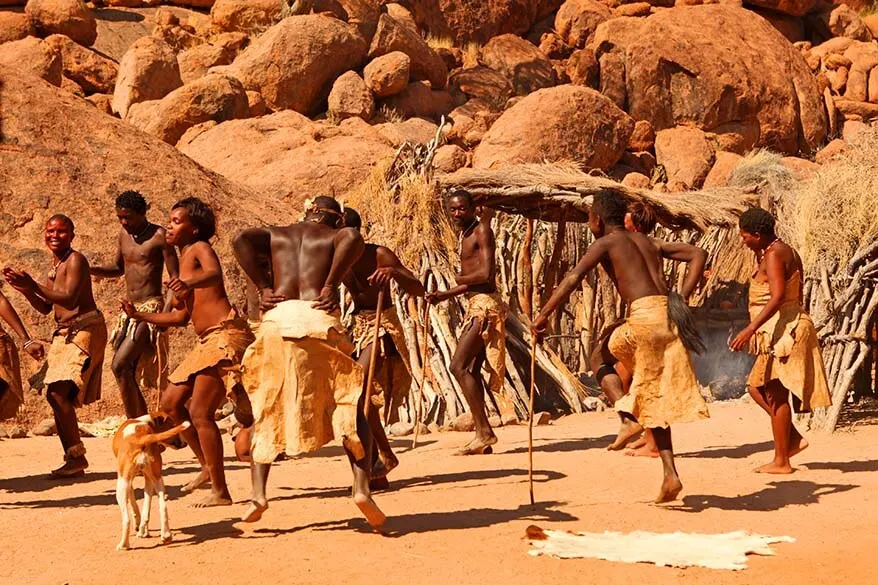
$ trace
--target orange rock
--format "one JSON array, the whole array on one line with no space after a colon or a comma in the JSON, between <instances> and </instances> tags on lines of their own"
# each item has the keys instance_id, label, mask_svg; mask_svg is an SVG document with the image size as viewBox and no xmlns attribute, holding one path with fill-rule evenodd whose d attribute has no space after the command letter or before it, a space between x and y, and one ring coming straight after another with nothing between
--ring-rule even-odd
<instances>
[{"instance_id":1,"label":"orange rock","mask_svg":"<svg viewBox=\"0 0 878 585\"><path fill-rule=\"evenodd\" d=\"M568 45L578 48L584 48L590 40L599 24L613 17L613 11L602 3L595 0L567 0L560 8L555 18L555 29L561 37Z\"/></svg>"},{"instance_id":2,"label":"orange rock","mask_svg":"<svg viewBox=\"0 0 878 585\"><path fill-rule=\"evenodd\" d=\"M743 157L735 153L721 151L716 153L715 162L706 177L703 184L703 188L722 187L727 186L730 178L734 170Z\"/></svg>"},{"instance_id":3,"label":"orange rock","mask_svg":"<svg viewBox=\"0 0 878 585\"><path fill-rule=\"evenodd\" d=\"M452 73L449 81L452 91L460 92L469 98L479 98L490 104L495 109L501 110L509 99L514 95L515 91L510 81L504 74L485 66L476 66L471 68L461 69Z\"/></svg>"},{"instance_id":4,"label":"orange rock","mask_svg":"<svg viewBox=\"0 0 878 585\"><path fill-rule=\"evenodd\" d=\"M411 62L410 57L401 51L395 51L373 59L364 69L364 80L367 86L376 97L386 97L401 92L409 84Z\"/></svg>"},{"instance_id":5,"label":"orange rock","mask_svg":"<svg viewBox=\"0 0 878 585\"><path fill-rule=\"evenodd\" d=\"M368 53L370 58L374 58L396 51L400 51L408 55L411 61L411 80L428 80L433 89L443 89L447 82L448 71L443 60L426 42L421 36L414 33L406 27L400 24L387 14L382 14L378 22L377 28Z\"/></svg>"},{"instance_id":6,"label":"orange rock","mask_svg":"<svg viewBox=\"0 0 878 585\"><path fill-rule=\"evenodd\" d=\"M685 189L673 189L677 191L700 188L715 162L715 151L706 134L697 128L680 127L658 131L656 135L655 147L657 163L664 167L667 174L669 189L673 185L684 185Z\"/></svg>"},{"instance_id":7,"label":"orange rock","mask_svg":"<svg viewBox=\"0 0 878 585\"><path fill-rule=\"evenodd\" d=\"M132 45L121 61L114 91L113 109L120 117L125 118L131 104L143 101L160 99L182 85L179 68L176 55L168 44L158 38L147 36L139 39Z\"/></svg>"},{"instance_id":8,"label":"orange rock","mask_svg":"<svg viewBox=\"0 0 878 585\"><path fill-rule=\"evenodd\" d=\"M520 37L511 34L507 34L493 38L482 49L480 55L480 61L485 65L505 75L510 81L517 95L525 95L542 88L551 87L556 84L556 78L553 66L547 56L531 43Z\"/></svg>"},{"instance_id":9,"label":"orange rock","mask_svg":"<svg viewBox=\"0 0 878 585\"><path fill-rule=\"evenodd\" d=\"M328 113L340 120L352 117L358 117L368 121L372 117L375 107L374 99L364 80L355 71L348 71L340 76L334 83L328 97Z\"/></svg>"},{"instance_id":10,"label":"orange rock","mask_svg":"<svg viewBox=\"0 0 878 585\"><path fill-rule=\"evenodd\" d=\"M279 19L281 4L279 0L216 0L211 10L211 18L216 28L221 31L232 32L259 33L269 28Z\"/></svg>"},{"instance_id":11,"label":"orange rock","mask_svg":"<svg viewBox=\"0 0 878 585\"><path fill-rule=\"evenodd\" d=\"M427 82L419 81L409 84L402 92L381 100L382 106L396 112L406 118L419 117L431 119L437 121L452 110L454 106L451 94L443 90L433 90Z\"/></svg>"},{"instance_id":12,"label":"orange rock","mask_svg":"<svg viewBox=\"0 0 878 585\"><path fill-rule=\"evenodd\" d=\"M446 144L438 148L435 153L432 164L435 169L441 172L448 173L454 172L468 165L468 155L463 149L456 145L448 145Z\"/></svg>"},{"instance_id":13,"label":"orange rock","mask_svg":"<svg viewBox=\"0 0 878 585\"><path fill-rule=\"evenodd\" d=\"M627 150L634 152L648 151L652 150L655 144L655 131L651 124L645 120L639 120L635 122L634 129L627 146Z\"/></svg>"},{"instance_id":14,"label":"orange rock","mask_svg":"<svg viewBox=\"0 0 878 585\"><path fill-rule=\"evenodd\" d=\"M847 146L843 139L834 139L826 145L826 146L816 153L815 160L817 163L822 165L845 150Z\"/></svg>"},{"instance_id":15,"label":"orange rock","mask_svg":"<svg viewBox=\"0 0 878 585\"><path fill-rule=\"evenodd\" d=\"M176 56L180 72L180 77L184 84L195 80L207 74L210 68L219 65L229 65L232 61L232 53L226 46L209 43L203 43L181 52Z\"/></svg>"},{"instance_id":16,"label":"orange rock","mask_svg":"<svg viewBox=\"0 0 878 585\"><path fill-rule=\"evenodd\" d=\"M44 40L61 55L63 74L75 82L87 93L110 93L114 90L118 69L118 64L90 49L80 45L64 35L51 35Z\"/></svg>"},{"instance_id":17,"label":"orange rock","mask_svg":"<svg viewBox=\"0 0 878 585\"><path fill-rule=\"evenodd\" d=\"M94 43L97 37L97 22L90 10L81 0L29 0L25 9L39 36L47 36L53 34L61 34L69 37L79 44L89 46Z\"/></svg>"},{"instance_id":18,"label":"orange rock","mask_svg":"<svg viewBox=\"0 0 878 585\"><path fill-rule=\"evenodd\" d=\"M24 13L0 11L0 44L22 39L30 35L34 34L35 30L28 15Z\"/></svg>"},{"instance_id":19,"label":"orange rock","mask_svg":"<svg viewBox=\"0 0 878 585\"><path fill-rule=\"evenodd\" d=\"M600 68L592 50L588 48L573 51L567 62L566 69L567 76L572 84L596 88L599 82Z\"/></svg>"},{"instance_id":20,"label":"orange rock","mask_svg":"<svg viewBox=\"0 0 878 585\"><path fill-rule=\"evenodd\" d=\"M35 37L27 37L21 40L4 43L0 52L0 65L6 66L21 72L29 73L41 78L58 87L62 86L62 61L59 53L47 43Z\"/></svg>"}]
</instances>

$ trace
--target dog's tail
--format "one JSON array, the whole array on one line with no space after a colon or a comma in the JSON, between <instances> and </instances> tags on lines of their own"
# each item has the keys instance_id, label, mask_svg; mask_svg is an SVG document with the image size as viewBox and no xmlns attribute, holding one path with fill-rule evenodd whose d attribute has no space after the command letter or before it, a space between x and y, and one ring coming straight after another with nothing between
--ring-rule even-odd
<instances>
[{"instance_id":1,"label":"dog's tail","mask_svg":"<svg viewBox=\"0 0 878 585\"><path fill-rule=\"evenodd\" d=\"M668 314L669 318L677 327L682 342L686 349L700 355L706 351L706 347L704 342L696 328L694 319L691 311L685 301L679 293L671 291L668 296Z\"/></svg>"},{"instance_id":2,"label":"dog's tail","mask_svg":"<svg viewBox=\"0 0 878 585\"><path fill-rule=\"evenodd\" d=\"M184 421L183 423L163 432L157 433L153 433L141 436L136 439L137 445L142 447L146 445L165 441L174 437L191 426L190 421Z\"/></svg>"}]
</instances>

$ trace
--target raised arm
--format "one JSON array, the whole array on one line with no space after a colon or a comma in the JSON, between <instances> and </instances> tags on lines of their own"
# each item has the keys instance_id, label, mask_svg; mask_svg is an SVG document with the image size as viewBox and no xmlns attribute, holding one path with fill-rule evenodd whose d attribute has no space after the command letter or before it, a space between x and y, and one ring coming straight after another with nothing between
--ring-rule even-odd
<instances>
[{"instance_id":1,"label":"raised arm","mask_svg":"<svg viewBox=\"0 0 878 585\"><path fill-rule=\"evenodd\" d=\"M97 266L89 266L90 275L100 278L116 278L124 275L124 260L121 249L121 242L117 237L117 246L114 260L109 264Z\"/></svg>"},{"instance_id":2,"label":"raised arm","mask_svg":"<svg viewBox=\"0 0 878 585\"><path fill-rule=\"evenodd\" d=\"M0 290L0 316L13 330L20 339L24 342L28 341L30 337L17 312L2 292Z\"/></svg>"},{"instance_id":3,"label":"raised arm","mask_svg":"<svg viewBox=\"0 0 878 585\"><path fill-rule=\"evenodd\" d=\"M417 297L424 296L426 292L423 285L411 271L404 266L393 251L383 246L379 246L376 251L377 269L369 278L370 283L376 286L386 286L391 279L396 281L401 289L411 295Z\"/></svg>"},{"instance_id":4,"label":"raised arm","mask_svg":"<svg viewBox=\"0 0 878 585\"><path fill-rule=\"evenodd\" d=\"M607 252L606 243L599 239L589 247L581 260L560 282L538 314L534 319L532 326L532 330L537 333L542 333L547 325L549 316L563 303L568 299L570 295L580 284L586 275L597 266Z\"/></svg>"},{"instance_id":5,"label":"raised arm","mask_svg":"<svg viewBox=\"0 0 878 585\"><path fill-rule=\"evenodd\" d=\"M319 296L311 303L314 308L328 312L334 311L338 306L338 288L344 278L362 254L365 247L363 239L359 232L352 228L344 228L337 231L334 240L335 247L331 266Z\"/></svg>"},{"instance_id":6,"label":"raised arm","mask_svg":"<svg viewBox=\"0 0 878 585\"><path fill-rule=\"evenodd\" d=\"M31 276L26 271L18 271L6 266L3 270L4 279L16 290L23 295L28 302L39 312L44 315L48 314L53 308L52 303L42 296L40 292L37 284Z\"/></svg>"},{"instance_id":7,"label":"raised arm","mask_svg":"<svg viewBox=\"0 0 878 585\"><path fill-rule=\"evenodd\" d=\"M235 258L245 273L260 290L273 289L273 283L269 274L260 262L259 257L270 256L271 233L265 228L251 228L239 232L234 238L232 244Z\"/></svg>"},{"instance_id":8,"label":"raised arm","mask_svg":"<svg viewBox=\"0 0 878 585\"><path fill-rule=\"evenodd\" d=\"M730 345L731 350L738 351L746 349L750 339L760 327L766 323L778 310L783 302L786 283L786 278L783 260L775 250L769 250L765 255L766 271L770 292L770 299L759 314L750 322L748 326L737 335Z\"/></svg>"},{"instance_id":9,"label":"raised arm","mask_svg":"<svg viewBox=\"0 0 878 585\"><path fill-rule=\"evenodd\" d=\"M675 261L683 262L687 264L686 272L680 292L684 299L688 300L694 290L697 286L703 274L708 257L707 252L703 249L690 244L677 242L667 242L660 240L654 239L659 245L662 257Z\"/></svg>"}]
</instances>

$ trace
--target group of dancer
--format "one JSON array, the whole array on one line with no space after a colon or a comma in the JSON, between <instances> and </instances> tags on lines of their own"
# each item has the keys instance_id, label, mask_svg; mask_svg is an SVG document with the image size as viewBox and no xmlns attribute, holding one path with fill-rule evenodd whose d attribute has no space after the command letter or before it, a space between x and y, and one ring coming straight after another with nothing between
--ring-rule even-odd
<instances>
[{"instance_id":1,"label":"group of dancer","mask_svg":"<svg viewBox=\"0 0 878 585\"><path fill-rule=\"evenodd\" d=\"M145 386L161 388L160 408L177 423L192 422L182 436L202 465L199 474L182 488L187 493L209 483L211 492L195 506L232 505L223 469L223 444L214 413L228 400L242 429L234 439L237 456L251 463L252 493L243 521L258 521L268 507L266 486L272 462L314 451L339 439L351 464L354 502L372 526L379 529L386 519L372 497L372 490L387 487L386 477L399 463L385 434L381 412L395 412L412 383L408 346L391 293L425 298L432 305L463 295L467 310L450 368L473 415L476 436L456 453L463 455L490 454L497 440L488 419L486 390L492 394L502 414L514 412L503 394L505 371L505 322L508 310L496 288L495 243L490 221L480 219L477 205L467 191L451 192L446 205L460 236L460 265L453 288L431 293L388 247L363 242L360 214L325 195L306 202L305 217L292 225L249 228L233 237L234 258L259 291L261 317L255 324L240 315L227 296L220 260L210 242L217 231L213 209L193 196L174 204L166 229L148 221L145 197L128 190L115 199L120 228L116 257L111 264L94 267L74 245L74 223L67 215L53 215L45 225L44 240L54 262L42 284L22 269L3 268L3 279L41 314L54 313L55 327L50 344L33 339L1 290L0 315L20 338L24 352L43 363L30 385L46 393L64 452L64 463L49 477L66 478L82 476L88 465L75 410L99 399L104 352L109 339L113 349L112 368L128 418L146 415ZM621 419L620 432L609 449L620 450L632 442L632 454L659 456L664 476L656 502L674 501L682 489L673 456L671 425L709 417L689 356L704 349L686 302L702 278L708 254L697 247L650 237L657 221L648 208L607 191L595 195L589 210L589 227L596 239L573 270L560 282L531 323L536 341L546 332L550 316L599 264L608 273L627 309L627 318L606 327L590 360L595 377ZM731 341L730 350L752 352L757 360L748 379L748 392L770 416L775 443L775 459L757 472L791 473L790 458L808 445L792 423L789 395L797 412L829 405L829 395L815 329L802 304L802 263L796 251L776 236L773 216L755 207L740 216L740 237L756 254L757 266L750 283L750 324ZM13 417L23 400L18 350L0 328L0 419ZM93 296L92 278L124 278L128 291L111 335ZM198 341L173 372L168 374L168 329L191 323ZM679 292L669 290L662 267L665 259L688 264ZM342 283L353 301L353 326L350 332L342 324L339 306Z\"/></svg>"}]
</instances>

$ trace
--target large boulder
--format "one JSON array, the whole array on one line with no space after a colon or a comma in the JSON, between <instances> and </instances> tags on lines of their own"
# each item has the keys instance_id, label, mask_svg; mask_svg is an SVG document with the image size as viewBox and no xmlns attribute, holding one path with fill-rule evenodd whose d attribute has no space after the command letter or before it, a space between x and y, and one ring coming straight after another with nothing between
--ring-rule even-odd
<instances>
[{"instance_id":1,"label":"large boulder","mask_svg":"<svg viewBox=\"0 0 878 585\"><path fill-rule=\"evenodd\" d=\"M319 13L325 11L334 13L342 20L355 27L363 37L366 42L370 42L376 30L381 11L381 2L377 0L316 0L313 9L314 13Z\"/></svg>"},{"instance_id":2,"label":"large boulder","mask_svg":"<svg viewBox=\"0 0 878 585\"><path fill-rule=\"evenodd\" d=\"M555 29L567 45L578 48L583 48L593 36L599 24L613 17L613 12L607 5L596 0L567 0L560 8L555 18Z\"/></svg>"},{"instance_id":3,"label":"large boulder","mask_svg":"<svg viewBox=\"0 0 878 585\"><path fill-rule=\"evenodd\" d=\"M686 127L678 127L657 132L655 140L656 161L665 168L669 187L673 190L686 190L701 187L712 168L715 161L715 149L704 132L696 128Z\"/></svg>"},{"instance_id":4,"label":"large boulder","mask_svg":"<svg viewBox=\"0 0 878 585\"><path fill-rule=\"evenodd\" d=\"M818 0L744 0L744 4L755 7L768 9L774 12L799 17L806 15L816 6Z\"/></svg>"},{"instance_id":5,"label":"large boulder","mask_svg":"<svg viewBox=\"0 0 878 585\"><path fill-rule=\"evenodd\" d=\"M131 104L149 100L160 99L183 84L176 55L170 46L159 38L149 36L139 39L132 45L121 61L114 91L113 109L120 117L125 118Z\"/></svg>"},{"instance_id":6,"label":"large boulder","mask_svg":"<svg viewBox=\"0 0 878 585\"><path fill-rule=\"evenodd\" d=\"M62 64L60 54L46 42L35 37L27 37L20 40L3 44L0 51L0 66L6 66L24 73L28 73L41 78L56 86L60 87L62 83Z\"/></svg>"},{"instance_id":7,"label":"large boulder","mask_svg":"<svg viewBox=\"0 0 878 585\"><path fill-rule=\"evenodd\" d=\"M240 81L232 77L218 74L211 74L200 78L173 91L159 101L144 103L155 104L153 110L136 121L133 116L128 119L132 124L170 144L176 144L187 130L194 126L211 120L219 123L229 120L249 117L250 108L246 91Z\"/></svg>"},{"instance_id":8,"label":"large boulder","mask_svg":"<svg viewBox=\"0 0 878 585\"><path fill-rule=\"evenodd\" d=\"M242 81L247 89L260 92L271 110L291 109L304 114L315 114L328 95L333 81L344 72L360 67L365 59L367 48L366 43L356 30L338 19L321 15L307 15L286 18L263 34L238 56L229 68L230 72Z\"/></svg>"},{"instance_id":9,"label":"large boulder","mask_svg":"<svg viewBox=\"0 0 878 585\"><path fill-rule=\"evenodd\" d=\"M415 20L424 31L434 37L451 39L459 46L472 42L483 44L493 37L506 33L524 35L539 20L545 17L560 6L563 0L407 0L397 1L410 10Z\"/></svg>"},{"instance_id":10,"label":"large boulder","mask_svg":"<svg viewBox=\"0 0 878 585\"><path fill-rule=\"evenodd\" d=\"M827 132L827 122L820 88L800 53L764 19L748 10L722 5L709 5L663 10L647 18L618 18L607 21L598 27L592 46L601 65L601 87L603 93L624 104L632 117L649 121L657 131L686 124L721 135L733 124L737 133L744 126L758 137L754 144L788 154L814 151L823 141ZM614 66L605 71L605 64Z\"/></svg>"},{"instance_id":11,"label":"large boulder","mask_svg":"<svg viewBox=\"0 0 878 585\"><path fill-rule=\"evenodd\" d=\"M413 80L424 80L429 81L434 89L443 89L447 82L448 70L442 58L428 45L424 39L385 13L379 18L378 25L369 50L369 57L374 58L397 51L407 54L411 60L411 76Z\"/></svg>"},{"instance_id":12,"label":"large boulder","mask_svg":"<svg viewBox=\"0 0 878 585\"><path fill-rule=\"evenodd\" d=\"M335 120L341 120L353 117L357 117L368 120L373 116L375 104L373 96L363 79L355 71L348 71L337 79L333 85L328 98L328 112Z\"/></svg>"},{"instance_id":13,"label":"large boulder","mask_svg":"<svg viewBox=\"0 0 878 585\"><path fill-rule=\"evenodd\" d=\"M553 63L535 46L523 38L510 34L505 34L491 39L481 50L479 60L485 65L505 75L511 82L517 95L526 95L541 88L552 87L557 83Z\"/></svg>"},{"instance_id":14,"label":"large boulder","mask_svg":"<svg viewBox=\"0 0 878 585\"><path fill-rule=\"evenodd\" d=\"M400 51L395 51L373 59L364 69L364 80L367 86L376 97L386 97L400 92L405 89L409 82L411 66L411 61L407 54Z\"/></svg>"},{"instance_id":15,"label":"large boulder","mask_svg":"<svg viewBox=\"0 0 878 585\"><path fill-rule=\"evenodd\" d=\"M403 91L382 100L381 106L387 110L393 111L404 118L420 117L437 121L444 115L448 114L454 107L453 98L449 92L442 90L434 90L425 82L412 82Z\"/></svg>"},{"instance_id":16,"label":"large boulder","mask_svg":"<svg viewBox=\"0 0 878 585\"><path fill-rule=\"evenodd\" d=\"M64 35L51 35L44 40L61 55L63 75L75 82L87 93L110 93L114 90L116 78L118 73L118 64L114 61L105 57L86 47L80 45Z\"/></svg>"},{"instance_id":17,"label":"large boulder","mask_svg":"<svg viewBox=\"0 0 878 585\"><path fill-rule=\"evenodd\" d=\"M515 91L510 80L502 73L491 68L482 66L456 70L450 76L449 83L453 93L459 93L465 95L464 99L479 98L492 105L493 109L502 110L509 99L515 95Z\"/></svg>"},{"instance_id":18,"label":"large boulder","mask_svg":"<svg viewBox=\"0 0 878 585\"><path fill-rule=\"evenodd\" d=\"M220 44L204 43L181 52L177 56L178 65L180 72L180 76L184 84L188 83L206 75L211 67L230 64L234 58L231 50L225 46Z\"/></svg>"},{"instance_id":19,"label":"large boulder","mask_svg":"<svg viewBox=\"0 0 878 585\"><path fill-rule=\"evenodd\" d=\"M262 32L279 21L281 9L281 0L216 0L211 10L211 17L215 27L219 30L228 32L237 31L249 33L255 33Z\"/></svg>"},{"instance_id":20,"label":"large boulder","mask_svg":"<svg viewBox=\"0 0 878 585\"><path fill-rule=\"evenodd\" d=\"M218 231L215 245L224 271L226 286L234 304L244 309L246 281L232 256L230 242L237 230L280 218L280 210L274 201L203 168L171 146L104 113L82 100L31 76L23 76L0 65L0 117L3 121L3 146L0 167L0 265L22 267L36 274L45 274L52 261L44 246L42 231L45 220L53 213L67 213L77 224L75 246L93 262L109 262L114 258L116 243L115 197L123 190L135 189L144 194L151 205L149 219L163 226L174 201L193 193L212 205L217 215ZM80 411L80 420L94 420L123 412L108 358L105 362L103 400ZM123 279L95 281L94 286L98 307L105 312L108 322L112 322L126 288ZM37 314L17 293L7 292L34 337L48 339L55 325L53 319ZM196 340L189 327L172 332L172 363L184 356ZM33 405L50 416L48 404L42 399Z\"/></svg>"},{"instance_id":21,"label":"large boulder","mask_svg":"<svg viewBox=\"0 0 878 585\"><path fill-rule=\"evenodd\" d=\"M501 115L484 136L473 156L473 168L489 168L514 163L573 160L589 168L610 168L618 161L624 152L634 128L634 120L604 96L592 89L580 86L565 85L539 90L523 98Z\"/></svg>"},{"instance_id":22,"label":"large boulder","mask_svg":"<svg viewBox=\"0 0 878 585\"><path fill-rule=\"evenodd\" d=\"M34 34L35 30L33 25L28 15L20 12L12 12L2 11L0 14L0 44L23 39L28 36Z\"/></svg>"},{"instance_id":23,"label":"large boulder","mask_svg":"<svg viewBox=\"0 0 878 585\"><path fill-rule=\"evenodd\" d=\"M62 34L85 46L93 45L97 37L97 22L90 10L81 0L29 0L25 9L40 36L47 36L53 34Z\"/></svg>"},{"instance_id":24,"label":"large boulder","mask_svg":"<svg viewBox=\"0 0 878 585\"><path fill-rule=\"evenodd\" d=\"M198 163L254 190L266 198L281 201L289 211L285 215L272 218L275 223L293 220L305 198L320 194L342 194L356 186L369 175L375 162L394 153L392 147L376 130L358 118L347 119L336 126L315 122L296 112L287 110L258 118L226 122L204 132L187 145L181 147L182 152Z\"/></svg>"}]
</instances>

